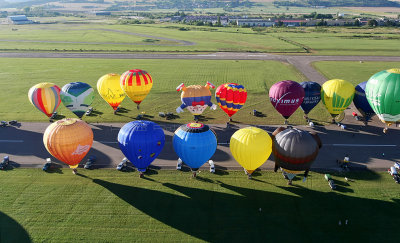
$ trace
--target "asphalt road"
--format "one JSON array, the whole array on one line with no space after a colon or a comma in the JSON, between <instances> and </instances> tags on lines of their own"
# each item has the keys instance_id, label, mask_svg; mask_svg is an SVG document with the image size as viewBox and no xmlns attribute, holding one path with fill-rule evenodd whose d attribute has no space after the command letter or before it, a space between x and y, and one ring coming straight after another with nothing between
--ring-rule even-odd
<instances>
[{"instance_id":1,"label":"asphalt road","mask_svg":"<svg viewBox=\"0 0 400 243\"><path fill-rule=\"evenodd\" d=\"M384 170L391 166L393 162L400 159L398 152L400 144L399 135L399 130L395 128L390 129L388 134L382 133L382 124L375 119L367 128L350 116L351 109L348 109L343 123L347 125L348 130L341 130L338 126L332 125L321 127L300 127L307 130L315 130L320 135L323 146L313 166L315 170L321 169L338 170L336 159L341 159L349 153L353 168L366 168L374 170ZM87 58L128 59L198 59L221 60L273 60L285 62L292 64L310 80L322 83L327 80L309 64L313 62L330 60L335 61L400 61L400 57L358 56L300 56L280 55L249 53L220 53L191 55L177 54L114 54L92 53L20 53L4 52L0 54L0 58ZM44 163L45 158L50 157L42 142L43 133L49 123L22 123L17 126L11 126L0 128L0 156L9 155L15 166L32 167L41 167ZM91 124L93 129L95 142L89 154L97 157L96 167L100 168L116 166L124 156L118 148L117 139L118 131L123 124ZM212 159L215 161L217 168L226 169L241 169L231 155L227 143L231 135L238 129L245 126L239 125L228 129L223 125L211 125L218 135L219 144L216 152ZM153 162L154 166L171 169L176 167L177 157L172 147L172 140L173 132L178 128L180 124L162 124L166 135L166 144L160 156ZM272 157L260 168L269 169L273 167ZM262 126L266 130L271 132L278 126ZM203 169L208 169L206 165Z\"/></svg>"}]
</instances>

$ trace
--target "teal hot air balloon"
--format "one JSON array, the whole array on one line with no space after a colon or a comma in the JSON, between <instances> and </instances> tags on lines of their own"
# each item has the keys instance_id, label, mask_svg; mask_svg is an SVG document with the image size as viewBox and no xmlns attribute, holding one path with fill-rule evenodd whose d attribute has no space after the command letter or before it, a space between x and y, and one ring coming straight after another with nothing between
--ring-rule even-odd
<instances>
[{"instance_id":1,"label":"teal hot air balloon","mask_svg":"<svg viewBox=\"0 0 400 243\"><path fill-rule=\"evenodd\" d=\"M383 71L379 72L370 77L367 83L366 88L366 95L368 102L373 110L382 122L389 126L393 123L400 120L400 69L390 69ZM387 127L385 127L384 132L387 132Z\"/></svg>"},{"instance_id":2,"label":"teal hot air balloon","mask_svg":"<svg viewBox=\"0 0 400 243\"><path fill-rule=\"evenodd\" d=\"M92 87L88 84L81 82L73 82L67 84L63 86L60 93L61 99L63 104L77 116L81 118L89 108L92 103L94 99L94 91Z\"/></svg>"}]
</instances>

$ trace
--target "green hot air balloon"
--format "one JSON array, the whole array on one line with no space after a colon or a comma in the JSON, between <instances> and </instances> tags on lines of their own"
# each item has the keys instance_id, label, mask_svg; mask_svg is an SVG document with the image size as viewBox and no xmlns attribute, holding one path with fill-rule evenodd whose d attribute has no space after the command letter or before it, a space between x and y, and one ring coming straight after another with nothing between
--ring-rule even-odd
<instances>
[{"instance_id":1,"label":"green hot air balloon","mask_svg":"<svg viewBox=\"0 0 400 243\"><path fill-rule=\"evenodd\" d=\"M377 115L382 122L389 126L393 123L400 120L400 69L391 69L379 72L370 77L367 83L366 88L366 96L369 103L373 110ZM387 132L387 127L385 127L384 132Z\"/></svg>"}]
</instances>

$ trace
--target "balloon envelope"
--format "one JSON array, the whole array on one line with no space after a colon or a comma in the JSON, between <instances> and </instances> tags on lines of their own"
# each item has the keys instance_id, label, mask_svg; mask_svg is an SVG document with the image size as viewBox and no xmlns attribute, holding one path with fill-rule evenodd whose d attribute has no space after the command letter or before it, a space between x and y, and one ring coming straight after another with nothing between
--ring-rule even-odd
<instances>
[{"instance_id":1,"label":"balloon envelope","mask_svg":"<svg viewBox=\"0 0 400 243\"><path fill-rule=\"evenodd\" d=\"M144 172L149 165L156 159L162 150L165 143L165 136L163 131L161 127L157 124L153 122L149 121L142 121L140 120L127 123L121 129L118 134L118 142L121 150L125 156L139 171Z\"/></svg>"},{"instance_id":2,"label":"balloon envelope","mask_svg":"<svg viewBox=\"0 0 400 243\"><path fill-rule=\"evenodd\" d=\"M120 85L122 89L132 101L139 105L144 99L150 91L153 85L153 80L149 73L143 70L137 69L133 69L125 72L121 75L120 80Z\"/></svg>"},{"instance_id":3,"label":"balloon envelope","mask_svg":"<svg viewBox=\"0 0 400 243\"><path fill-rule=\"evenodd\" d=\"M217 139L215 133L208 127L210 126L200 123L190 123L181 126L176 130L173 139L173 147L176 153L182 161L194 170L196 170L200 167L212 157L216 150L217 146Z\"/></svg>"},{"instance_id":4,"label":"balloon envelope","mask_svg":"<svg viewBox=\"0 0 400 243\"><path fill-rule=\"evenodd\" d=\"M263 164L269 157L271 153L272 149L272 140L267 132L259 128L253 127L248 127L239 130L235 132L232 136L230 140L230 149L233 156L238 163L251 174L255 170Z\"/></svg>"},{"instance_id":5,"label":"balloon envelope","mask_svg":"<svg viewBox=\"0 0 400 243\"><path fill-rule=\"evenodd\" d=\"M74 82L64 85L60 93L61 99L63 104L76 115L81 118L89 108L92 103L94 99L94 90L89 84L81 82Z\"/></svg>"},{"instance_id":6,"label":"balloon envelope","mask_svg":"<svg viewBox=\"0 0 400 243\"><path fill-rule=\"evenodd\" d=\"M220 108L230 117L236 113L245 103L247 98L247 92L245 88L241 85L234 83L228 83L220 85L216 90L215 94L217 102Z\"/></svg>"},{"instance_id":7,"label":"balloon envelope","mask_svg":"<svg viewBox=\"0 0 400 243\"><path fill-rule=\"evenodd\" d=\"M321 94L322 101L328 111L333 117L338 115L342 113L351 103L353 99L355 91L354 87L351 83L344 80L338 79L333 79L326 82L322 85Z\"/></svg>"},{"instance_id":8,"label":"balloon envelope","mask_svg":"<svg viewBox=\"0 0 400 243\"><path fill-rule=\"evenodd\" d=\"M275 109L285 118L288 119L297 109L303 101L304 97L304 90L300 84L294 81L288 80L284 80L286 81L281 81L271 86L269 93L270 100Z\"/></svg>"},{"instance_id":9,"label":"balloon envelope","mask_svg":"<svg viewBox=\"0 0 400 243\"><path fill-rule=\"evenodd\" d=\"M119 105L124 99L126 95L122 88L121 89L120 80L120 75L118 74L111 73L105 75L101 77L100 78L97 83L97 88L98 92L103 99L115 110L116 110Z\"/></svg>"},{"instance_id":10,"label":"balloon envelope","mask_svg":"<svg viewBox=\"0 0 400 243\"><path fill-rule=\"evenodd\" d=\"M310 81L306 81L308 82L303 82L299 84L303 87L305 93L303 102L301 104L301 109L305 112L303 113L307 114L320 102L321 98L321 87L318 83Z\"/></svg>"},{"instance_id":11,"label":"balloon envelope","mask_svg":"<svg viewBox=\"0 0 400 243\"><path fill-rule=\"evenodd\" d=\"M40 83L36 85L32 87L31 87L28 93L28 97L30 101L37 109L45 114L49 117L51 117L52 113L56 111L61 102L60 95L60 88L56 85L52 83Z\"/></svg>"},{"instance_id":12,"label":"balloon envelope","mask_svg":"<svg viewBox=\"0 0 400 243\"><path fill-rule=\"evenodd\" d=\"M309 169L318 154L319 149L322 145L321 142L316 134L311 134L308 132L295 128L279 128L273 133L274 137L273 141L272 150L274 157L275 163L281 168L293 171L300 171Z\"/></svg>"},{"instance_id":13,"label":"balloon envelope","mask_svg":"<svg viewBox=\"0 0 400 243\"><path fill-rule=\"evenodd\" d=\"M182 89L181 98L182 104L177 110L179 109L184 110L182 109L186 108L194 115L201 115L205 110L208 106L212 107L210 87L212 87L207 83L208 84L204 86L200 85L191 85L187 87L186 87L182 84L178 87L178 91Z\"/></svg>"},{"instance_id":14,"label":"balloon envelope","mask_svg":"<svg viewBox=\"0 0 400 243\"><path fill-rule=\"evenodd\" d=\"M67 118L55 122L49 125L45 131L43 137L43 142L48 152L53 156L59 160L69 165L73 166L79 164L82 159L86 156L92 145L93 141L93 134L92 130L89 125L85 122L75 118Z\"/></svg>"},{"instance_id":15,"label":"balloon envelope","mask_svg":"<svg viewBox=\"0 0 400 243\"><path fill-rule=\"evenodd\" d=\"M389 124L400 120L400 69L391 69L375 73L368 81L366 87L366 95L367 99L373 110L375 112L382 122Z\"/></svg>"},{"instance_id":16,"label":"balloon envelope","mask_svg":"<svg viewBox=\"0 0 400 243\"><path fill-rule=\"evenodd\" d=\"M366 81L359 84L355 87L355 93L353 101L354 104L361 114L368 119L369 118L373 116L375 114L366 97L365 89L367 84L367 81Z\"/></svg>"}]
</instances>

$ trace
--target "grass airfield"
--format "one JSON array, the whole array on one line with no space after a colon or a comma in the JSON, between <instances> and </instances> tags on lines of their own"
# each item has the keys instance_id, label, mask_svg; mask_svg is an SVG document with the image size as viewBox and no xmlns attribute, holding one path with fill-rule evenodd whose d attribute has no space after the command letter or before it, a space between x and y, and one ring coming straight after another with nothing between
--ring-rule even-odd
<instances>
[{"instance_id":1,"label":"grass airfield","mask_svg":"<svg viewBox=\"0 0 400 243\"><path fill-rule=\"evenodd\" d=\"M332 192L322 175L313 171L305 183L300 178L294 181L294 186L287 186L281 174L268 171L254 172L254 180L248 180L242 171L219 171L215 174L211 174L207 171L202 171L197 179L192 179L190 171L149 170L144 179L140 179L137 172L123 173L108 169L88 171L80 169L80 175L74 176L69 169L55 170L50 173L46 173L38 169L16 169L7 171L0 171L1 196L0 201L0 242L77 242L170 242L273 241L288 242L294 239L304 242L317 241L335 242L342 241L386 241L397 241L396 229L399 222L399 201L400 193L397 185L386 172L378 173L369 171L346 174L333 174L338 190ZM344 176L348 177L351 181L345 181Z\"/></svg>"}]
</instances>

